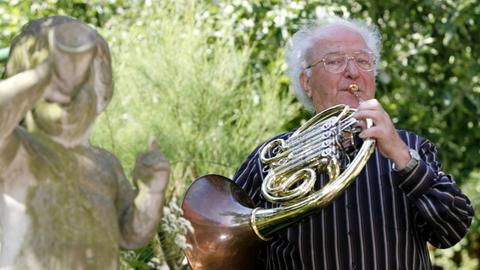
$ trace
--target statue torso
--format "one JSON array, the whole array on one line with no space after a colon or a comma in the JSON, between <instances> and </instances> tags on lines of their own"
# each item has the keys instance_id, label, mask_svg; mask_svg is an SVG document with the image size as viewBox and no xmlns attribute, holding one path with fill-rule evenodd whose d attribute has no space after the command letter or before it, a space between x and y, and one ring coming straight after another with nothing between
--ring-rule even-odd
<instances>
[{"instance_id":1,"label":"statue torso","mask_svg":"<svg viewBox=\"0 0 480 270\"><path fill-rule=\"evenodd\" d=\"M82 146L68 149L42 136L33 136L21 128L17 128L14 134L19 140L20 145L14 160L6 173L2 172L3 183L2 190L4 195L0 203L2 208L3 224L2 252L0 256L0 265L5 266L9 265L11 269L116 269L117 265L119 234L118 215L116 206L117 196L117 183L118 169L110 156L103 151L89 146Z\"/></svg>"}]
</instances>

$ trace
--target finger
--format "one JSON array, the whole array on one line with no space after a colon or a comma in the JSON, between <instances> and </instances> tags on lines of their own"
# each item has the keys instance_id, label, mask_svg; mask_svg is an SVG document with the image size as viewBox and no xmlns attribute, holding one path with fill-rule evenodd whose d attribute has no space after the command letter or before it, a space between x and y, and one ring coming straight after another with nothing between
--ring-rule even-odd
<instances>
[{"instance_id":1,"label":"finger","mask_svg":"<svg viewBox=\"0 0 480 270\"><path fill-rule=\"evenodd\" d=\"M357 121L354 125L354 127L359 127L362 129L360 130L365 130L367 127L367 125L365 121L364 120L361 120Z\"/></svg>"},{"instance_id":2,"label":"finger","mask_svg":"<svg viewBox=\"0 0 480 270\"><path fill-rule=\"evenodd\" d=\"M365 139L370 138L374 139L378 139L381 138L383 131L383 127L373 126L369 128L362 131L359 135L360 138Z\"/></svg>"},{"instance_id":3,"label":"finger","mask_svg":"<svg viewBox=\"0 0 480 270\"><path fill-rule=\"evenodd\" d=\"M375 105L374 99L368 99L370 100L365 100L361 102L360 103L358 107L359 111L360 110L370 109L373 106Z\"/></svg>"},{"instance_id":4,"label":"finger","mask_svg":"<svg viewBox=\"0 0 480 270\"><path fill-rule=\"evenodd\" d=\"M381 118L381 113L375 110L357 110L353 115L354 118L358 120L364 120L368 118L373 120L375 122L379 121Z\"/></svg>"},{"instance_id":5,"label":"finger","mask_svg":"<svg viewBox=\"0 0 480 270\"><path fill-rule=\"evenodd\" d=\"M377 99L369 99L371 100L367 100L360 103L357 109L360 110L383 110L383 108L380 103Z\"/></svg>"},{"instance_id":6,"label":"finger","mask_svg":"<svg viewBox=\"0 0 480 270\"><path fill-rule=\"evenodd\" d=\"M358 136L362 139L366 139L373 138L375 137L372 137L372 133L367 129L365 129L361 132L360 132Z\"/></svg>"}]
</instances>

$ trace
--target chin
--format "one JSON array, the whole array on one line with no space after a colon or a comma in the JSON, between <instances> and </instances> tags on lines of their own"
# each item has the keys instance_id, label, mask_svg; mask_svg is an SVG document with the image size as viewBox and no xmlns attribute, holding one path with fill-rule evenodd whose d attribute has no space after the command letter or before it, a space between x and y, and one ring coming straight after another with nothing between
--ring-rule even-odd
<instances>
[{"instance_id":1,"label":"chin","mask_svg":"<svg viewBox=\"0 0 480 270\"><path fill-rule=\"evenodd\" d=\"M359 102L357 98L353 95L349 93L348 94L344 96L339 100L338 104L345 104L353 108L357 108L359 106Z\"/></svg>"}]
</instances>

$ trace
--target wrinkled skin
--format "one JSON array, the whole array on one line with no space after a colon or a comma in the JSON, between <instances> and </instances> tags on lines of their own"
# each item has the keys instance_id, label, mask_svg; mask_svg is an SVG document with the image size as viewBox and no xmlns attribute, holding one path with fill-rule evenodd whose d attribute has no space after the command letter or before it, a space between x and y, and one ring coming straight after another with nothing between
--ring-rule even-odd
<instances>
[{"instance_id":1,"label":"wrinkled skin","mask_svg":"<svg viewBox=\"0 0 480 270\"><path fill-rule=\"evenodd\" d=\"M139 156L134 171L134 177L139 190L134 189L126 177L118 160L110 152L88 145L89 131L96 117L106 106L112 95L110 57L106 43L97 33L84 24L66 17L55 17L32 22L14 43L7 68L7 79L0 82L0 216L2 231L0 259L0 269L118 269L119 248L135 249L146 244L152 239L161 218L164 192L168 180L169 166L155 142L151 142L150 151ZM33 51L28 46L33 42L39 43L28 61L22 51ZM34 66L23 64L42 54L47 55ZM64 51L57 43L81 49L80 51ZM52 28L55 32L54 38L47 39Z\"/></svg>"},{"instance_id":2,"label":"wrinkled skin","mask_svg":"<svg viewBox=\"0 0 480 270\"><path fill-rule=\"evenodd\" d=\"M325 70L322 64L316 65L312 68L310 76L305 72L300 73L300 82L307 96L311 98L317 113L336 104L346 104L358 110L353 116L359 120L372 119L374 126L367 129L363 126L364 130L360 133L360 137L375 139L378 148L384 157L393 161L398 169L404 168L410 159L407 145L400 138L390 117L375 97L375 78L374 71L362 71L353 62L349 61L344 71L337 74L331 73ZM334 52L351 53L357 51L369 49L367 45L360 34L351 28L340 25L333 25L321 30L307 60L308 64L314 63L317 59L321 59L328 53ZM359 85L358 98L348 90L348 86L353 83Z\"/></svg>"}]
</instances>

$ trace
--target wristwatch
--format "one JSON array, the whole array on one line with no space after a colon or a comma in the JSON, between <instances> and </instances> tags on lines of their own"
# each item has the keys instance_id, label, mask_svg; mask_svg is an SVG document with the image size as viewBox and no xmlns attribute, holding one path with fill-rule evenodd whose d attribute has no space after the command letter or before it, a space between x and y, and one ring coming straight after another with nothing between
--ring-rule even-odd
<instances>
[{"instance_id":1,"label":"wristwatch","mask_svg":"<svg viewBox=\"0 0 480 270\"><path fill-rule=\"evenodd\" d=\"M409 148L408 150L411 158L407 164L404 168L400 170L396 170L395 165L396 164L393 164L393 168L399 175L404 176L408 175L411 172L416 168L420 160L420 156L416 150Z\"/></svg>"}]
</instances>

